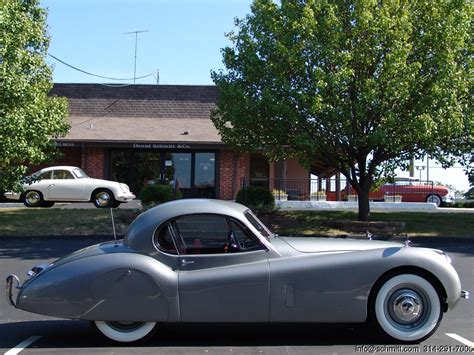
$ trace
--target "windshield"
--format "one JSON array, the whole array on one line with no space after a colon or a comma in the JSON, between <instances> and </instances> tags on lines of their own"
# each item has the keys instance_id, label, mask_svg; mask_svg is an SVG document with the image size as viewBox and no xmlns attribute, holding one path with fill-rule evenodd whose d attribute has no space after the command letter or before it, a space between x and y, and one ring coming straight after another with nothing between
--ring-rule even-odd
<instances>
[{"instance_id":1,"label":"windshield","mask_svg":"<svg viewBox=\"0 0 474 355\"><path fill-rule=\"evenodd\" d=\"M87 174L81 169L80 168L76 168L72 170L74 175L75 175L76 178L80 179L84 178L88 178Z\"/></svg>"},{"instance_id":2,"label":"windshield","mask_svg":"<svg viewBox=\"0 0 474 355\"><path fill-rule=\"evenodd\" d=\"M273 236L273 233L269 231L269 230L253 213L249 210L247 210L244 214L247 219L252 225L254 227L255 227L260 234L267 239Z\"/></svg>"}]
</instances>

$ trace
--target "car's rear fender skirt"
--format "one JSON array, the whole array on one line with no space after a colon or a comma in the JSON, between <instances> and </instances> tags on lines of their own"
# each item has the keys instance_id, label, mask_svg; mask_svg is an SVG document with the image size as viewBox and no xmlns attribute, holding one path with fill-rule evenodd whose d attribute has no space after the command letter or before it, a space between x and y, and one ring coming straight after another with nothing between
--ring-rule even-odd
<instances>
[{"instance_id":1,"label":"car's rear fender skirt","mask_svg":"<svg viewBox=\"0 0 474 355\"><path fill-rule=\"evenodd\" d=\"M18 296L18 308L35 313L65 318L110 321L171 321L179 319L179 311L177 291L177 275L170 268L150 257L141 254L129 253L113 253L91 256L73 260L47 270L25 284Z\"/></svg>"}]
</instances>

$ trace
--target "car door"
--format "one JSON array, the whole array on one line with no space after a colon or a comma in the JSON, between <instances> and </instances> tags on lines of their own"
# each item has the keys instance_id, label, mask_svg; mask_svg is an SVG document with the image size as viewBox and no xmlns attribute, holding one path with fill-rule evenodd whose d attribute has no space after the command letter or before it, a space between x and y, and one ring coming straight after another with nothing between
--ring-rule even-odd
<instances>
[{"instance_id":1,"label":"car door","mask_svg":"<svg viewBox=\"0 0 474 355\"><path fill-rule=\"evenodd\" d=\"M202 214L184 216L175 220L171 223L172 229L179 251L179 268L178 283L181 317L183 322L263 322L269 320L269 272L268 253L265 247L261 245L246 227L237 221L221 215Z\"/></svg>"},{"instance_id":2,"label":"car door","mask_svg":"<svg viewBox=\"0 0 474 355\"><path fill-rule=\"evenodd\" d=\"M85 186L84 182L80 179L76 179L70 171L62 169L58 169L53 171L52 178L48 187L48 199L58 201L78 201L85 200Z\"/></svg>"}]
</instances>

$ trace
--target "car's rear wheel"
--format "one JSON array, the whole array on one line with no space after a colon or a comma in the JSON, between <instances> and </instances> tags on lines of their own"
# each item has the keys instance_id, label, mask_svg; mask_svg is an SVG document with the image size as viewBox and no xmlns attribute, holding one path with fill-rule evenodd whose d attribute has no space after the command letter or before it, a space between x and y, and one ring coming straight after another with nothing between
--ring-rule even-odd
<instances>
[{"instance_id":1,"label":"car's rear wheel","mask_svg":"<svg viewBox=\"0 0 474 355\"><path fill-rule=\"evenodd\" d=\"M23 195L22 201L26 207L40 207L43 203L44 201L41 192L33 190L29 190L31 191L26 191Z\"/></svg>"},{"instance_id":2,"label":"car's rear wheel","mask_svg":"<svg viewBox=\"0 0 474 355\"><path fill-rule=\"evenodd\" d=\"M431 203L435 203L435 204L438 208L441 204L441 199L438 195L432 194L426 198L426 202Z\"/></svg>"},{"instance_id":3,"label":"car's rear wheel","mask_svg":"<svg viewBox=\"0 0 474 355\"><path fill-rule=\"evenodd\" d=\"M374 306L374 311L378 325L389 336L400 341L407 342L419 342L433 334L441 322L442 316L442 310L440 297L434 286L427 280L420 276L412 274L400 274L389 279L381 286L376 295Z\"/></svg>"},{"instance_id":4,"label":"car's rear wheel","mask_svg":"<svg viewBox=\"0 0 474 355\"><path fill-rule=\"evenodd\" d=\"M100 332L108 338L120 342L132 342L140 340L152 334L156 327L156 322L128 322L106 321L94 321L95 326L99 329Z\"/></svg>"},{"instance_id":5,"label":"car's rear wheel","mask_svg":"<svg viewBox=\"0 0 474 355\"><path fill-rule=\"evenodd\" d=\"M107 208L114 207L116 201L112 192L106 189L99 189L95 191L94 191L92 195L92 201L97 208Z\"/></svg>"}]
</instances>

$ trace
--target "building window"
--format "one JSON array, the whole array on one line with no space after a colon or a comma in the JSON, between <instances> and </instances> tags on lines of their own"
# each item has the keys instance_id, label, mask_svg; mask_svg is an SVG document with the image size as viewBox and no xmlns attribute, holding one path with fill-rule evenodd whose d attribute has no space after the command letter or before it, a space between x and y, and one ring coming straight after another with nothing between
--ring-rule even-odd
<instances>
[{"instance_id":1,"label":"building window","mask_svg":"<svg viewBox=\"0 0 474 355\"><path fill-rule=\"evenodd\" d=\"M208 197L215 196L215 153L195 153L194 182L195 193L197 194L197 197Z\"/></svg>"},{"instance_id":2,"label":"building window","mask_svg":"<svg viewBox=\"0 0 474 355\"><path fill-rule=\"evenodd\" d=\"M135 150L111 150L110 165L110 175L113 180L127 183L135 194L139 195L143 187L150 184L168 184L180 189L181 193L184 198L202 197L205 198L215 198L216 193L215 184L216 173L215 158L215 153L211 152L168 152Z\"/></svg>"}]
</instances>

